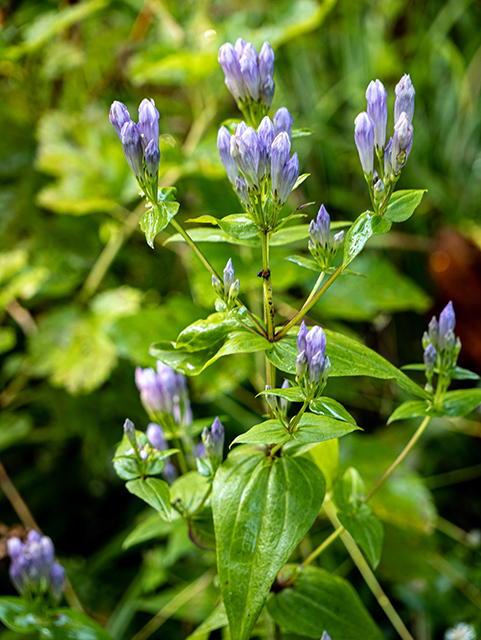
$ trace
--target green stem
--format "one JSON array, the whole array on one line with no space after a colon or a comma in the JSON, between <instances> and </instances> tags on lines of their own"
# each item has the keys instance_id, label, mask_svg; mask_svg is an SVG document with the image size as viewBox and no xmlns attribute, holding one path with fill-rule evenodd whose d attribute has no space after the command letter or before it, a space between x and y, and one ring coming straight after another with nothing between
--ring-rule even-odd
<instances>
[{"instance_id":1,"label":"green stem","mask_svg":"<svg viewBox=\"0 0 481 640\"><path fill-rule=\"evenodd\" d=\"M275 331L274 307L271 281L269 265L269 233L262 233L262 250L263 268L262 272L264 300L264 310L265 322L267 330L267 337L270 342L274 341Z\"/></svg>"},{"instance_id":2,"label":"green stem","mask_svg":"<svg viewBox=\"0 0 481 640\"><path fill-rule=\"evenodd\" d=\"M305 560L297 567L296 572L302 571L303 567L308 565L316 558L344 531L344 527L341 525L333 531Z\"/></svg>"},{"instance_id":3,"label":"green stem","mask_svg":"<svg viewBox=\"0 0 481 640\"><path fill-rule=\"evenodd\" d=\"M413 638L389 600L368 564L354 541L347 531L341 531L340 536L346 548L368 586L401 638L404 640L414 640ZM336 530L342 526L337 517L334 505L329 501L324 504L325 511Z\"/></svg>"},{"instance_id":4,"label":"green stem","mask_svg":"<svg viewBox=\"0 0 481 640\"><path fill-rule=\"evenodd\" d=\"M184 453L182 444L179 438L175 436L172 440L174 447L178 449L177 457L179 462L179 467L182 474L188 473L188 469Z\"/></svg>"},{"instance_id":5,"label":"green stem","mask_svg":"<svg viewBox=\"0 0 481 640\"><path fill-rule=\"evenodd\" d=\"M383 475L365 497L363 503L367 502L383 483L393 472L397 467L401 463L417 442L427 427L431 420L431 416L427 416L423 421L407 444L399 455Z\"/></svg>"},{"instance_id":6,"label":"green stem","mask_svg":"<svg viewBox=\"0 0 481 640\"><path fill-rule=\"evenodd\" d=\"M304 401L303 405L296 416L293 419L289 425L289 429L288 429L291 434L295 432L300 421L308 406L308 401Z\"/></svg>"},{"instance_id":7,"label":"green stem","mask_svg":"<svg viewBox=\"0 0 481 640\"><path fill-rule=\"evenodd\" d=\"M343 267L342 263L313 297L309 296L311 299L308 298L301 309L294 315L288 323L277 332L276 337L276 341L280 340L288 333L289 329L305 316L305 315L316 303L335 281L342 272Z\"/></svg>"}]
</instances>

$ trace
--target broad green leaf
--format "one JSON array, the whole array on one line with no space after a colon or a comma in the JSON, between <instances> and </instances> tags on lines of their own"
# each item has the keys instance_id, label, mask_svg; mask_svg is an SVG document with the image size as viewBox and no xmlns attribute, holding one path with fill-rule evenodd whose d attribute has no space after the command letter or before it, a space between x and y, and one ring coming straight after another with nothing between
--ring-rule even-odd
<instances>
[{"instance_id":1,"label":"broad green leaf","mask_svg":"<svg viewBox=\"0 0 481 640\"><path fill-rule=\"evenodd\" d=\"M198 509L205 497L210 491L211 486L208 480L196 471L190 471L177 479L170 487L170 495L172 504L175 504L182 514L186 516L194 512Z\"/></svg>"},{"instance_id":2,"label":"broad green leaf","mask_svg":"<svg viewBox=\"0 0 481 640\"><path fill-rule=\"evenodd\" d=\"M383 636L354 589L349 582L322 569L308 566L296 576L294 584L272 595L268 602L267 607L270 614L283 630L299 635L319 639L325 629L333 640L383 640ZM295 570L295 565L287 565L281 575L281 579L287 579Z\"/></svg>"},{"instance_id":3,"label":"broad green leaf","mask_svg":"<svg viewBox=\"0 0 481 640\"><path fill-rule=\"evenodd\" d=\"M393 222L403 222L410 218L420 203L426 190L402 190L394 193L391 197L384 217Z\"/></svg>"},{"instance_id":4,"label":"broad green leaf","mask_svg":"<svg viewBox=\"0 0 481 640\"><path fill-rule=\"evenodd\" d=\"M451 379L464 380L479 380L480 376L476 373L466 369L456 366L456 367L448 371L448 374Z\"/></svg>"},{"instance_id":5,"label":"broad green leaf","mask_svg":"<svg viewBox=\"0 0 481 640\"><path fill-rule=\"evenodd\" d=\"M388 232L391 228L392 222L384 216L377 214L373 214L372 217L371 224L372 228L372 232L375 234L381 235Z\"/></svg>"},{"instance_id":6,"label":"broad green leaf","mask_svg":"<svg viewBox=\"0 0 481 640\"><path fill-rule=\"evenodd\" d=\"M169 534L172 529L172 523L164 520L159 516L158 511L150 515L138 524L134 528L125 539L122 544L122 549L127 549L135 545ZM180 517L176 513L171 520L175 520L175 516Z\"/></svg>"},{"instance_id":7,"label":"broad green leaf","mask_svg":"<svg viewBox=\"0 0 481 640\"><path fill-rule=\"evenodd\" d=\"M0 619L3 624L14 632L21 633L36 633L38 626L38 622L40 618L30 611L25 601L19 597L11 596L13 597L0 597Z\"/></svg>"},{"instance_id":8,"label":"broad green leaf","mask_svg":"<svg viewBox=\"0 0 481 640\"><path fill-rule=\"evenodd\" d=\"M261 239L256 237L250 238L235 239L224 231L220 229L216 230L200 228L189 230L189 236L196 242L210 242L215 243L224 242L232 244L239 244L254 247L261 247ZM282 246L288 244L305 240L309 235L308 224L304 225L297 225L283 228L279 231L272 234L270 241L270 246ZM164 243L167 244L173 242L183 242L185 241L180 234L174 234ZM336 223L332 223L330 228L336 228Z\"/></svg>"},{"instance_id":9,"label":"broad green leaf","mask_svg":"<svg viewBox=\"0 0 481 640\"><path fill-rule=\"evenodd\" d=\"M129 492L140 498L155 509L163 518L169 521L171 520L170 491L168 484L164 481L157 478L149 478L143 479L130 480L125 484Z\"/></svg>"},{"instance_id":10,"label":"broad green leaf","mask_svg":"<svg viewBox=\"0 0 481 640\"><path fill-rule=\"evenodd\" d=\"M47 628L52 635L53 640L112 640L112 636L104 629L88 616L78 611L66 607L51 610L52 621ZM45 636L42 632L41 636Z\"/></svg>"},{"instance_id":11,"label":"broad green leaf","mask_svg":"<svg viewBox=\"0 0 481 640\"><path fill-rule=\"evenodd\" d=\"M325 483L321 473L313 463L305 458L284 456L271 458L263 450L242 447L232 452L217 472L214 482L212 502L217 543L217 560L221 590L229 621L232 640L247 640L261 611L275 577L314 521L322 504L325 490Z\"/></svg>"},{"instance_id":12,"label":"broad green leaf","mask_svg":"<svg viewBox=\"0 0 481 640\"><path fill-rule=\"evenodd\" d=\"M191 352L212 348L221 340L226 338L227 334L231 331L237 328L242 328L237 319L238 313L235 309L234 311L229 313L221 312L212 314L208 318L197 321L185 328L179 335L176 341L176 349Z\"/></svg>"},{"instance_id":13,"label":"broad green leaf","mask_svg":"<svg viewBox=\"0 0 481 640\"><path fill-rule=\"evenodd\" d=\"M371 514L368 505L363 505L355 515L338 513L339 520L344 527L349 533L364 552L374 569L376 569L380 560L384 535L382 523L377 517Z\"/></svg>"},{"instance_id":14,"label":"broad green leaf","mask_svg":"<svg viewBox=\"0 0 481 640\"><path fill-rule=\"evenodd\" d=\"M279 420L269 420L253 427L248 431L235 439L232 444L243 443L281 444L293 440L299 444L314 443L341 437L359 428L355 424L323 415L318 415L309 413L305 413L302 417L295 431L291 436Z\"/></svg>"},{"instance_id":15,"label":"broad green leaf","mask_svg":"<svg viewBox=\"0 0 481 640\"><path fill-rule=\"evenodd\" d=\"M233 214L217 220L218 225L229 235L237 239L249 239L259 235L259 230L251 218L245 214Z\"/></svg>"},{"instance_id":16,"label":"broad green leaf","mask_svg":"<svg viewBox=\"0 0 481 640\"><path fill-rule=\"evenodd\" d=\"M214 356L206 363L205 367L209 366L219 358L228 355L239 353L251 353L268 349L272 344L262 336L244 330L242 331L235 331L229 334L227 340L215 356Z\"/></svg>"},{"instance_id":17,"label":"broad green leaf","mask_svg":"<svg viewBox=\"0 0 481 640\"><path fill-rule=\"evenodd\" d=\"M192 542L201 549L215 551L216 547L216 543L213 519L212 507L210 505L206 505L196 512L187 518L189 537Z\"/></svg>"},{"instance_id":18,"label":"broad green leaf","mask_svg":"<svg viewBox=\"0 0 481 640\"><path fill-rule=\"evenodd\" d=\"M327 341L326 351L331 361L331 367L330 376L334 377L341 376L354 376L363 375L383 379L392 379L402 388L420 397L426 398L430 397L424 390L401 371L381 356L358 341L333 331L325 330ZM268 359L280 370L290 373L295 373L295 363L298 353L296 343L296 336L288 335L266 352Z\"/></svg>"},{"instance_id":19,"label":"broad green leaf","mask_svg":"<svg viewBox=\"0 0 481 640\"><path fill-rule=\"evenodd\" d=\"M133 455L126 455L133 447L125 434L116 450L113 460L113 464L116 472L119 477L125 480L131 480L140 477L160 474L164 469L165 465L164 460L174 454L178 452L178 449L169 449L162 451L157 451L153 452L147 461L140 461ZM142 446L149 444L146 433L140 431L136 431L136 436L138 444Z\"/></svg>"},{"instance_id":20,"label":"broad green leaf","mask_svg":"<svg viewBox=\"0 0 481 640\"><path fill-rule=\"evenodd\" d=\"M205 367L207 362L209 362L216 352L216 348L192 352L192 353L175 349L175 347L170 341L163 341L152 344L149 350L150 355L186 375L198 375Z\"/></svg>"},{"instance_id":21,"label":"broad green leaf","mask_svg":"<svg viewBox=\"0 0 481 640\"><path fill-rule=\"evenodd\" d=\"M228 626L228 621L227 616L223 602L220 603L202 624L191 634L185 640L195 640L199 638L202 640L212 631L223 628Z\"/></svg>"},{"instance_id":22,"label":"broad green leaf","mask_svg":"<svg viewBox=\"0 0 481 640\"><path fill-rule=\"evenodd\" d=\"M303 402L304 400L303 391L298 387L290 387L286 389L278 388L261 391L258 395L274 395L282 398L287 400L291 402Z\"/></svg>"},{"instance_id":23,"label":"broad green leaf","mask_svg":"<svg viewBox=\"0 0 481 640\"><path fill-rule=\"evenodd\" d=\"M424 416L429 415L429 405L428 401L417 401L409 401L405 402L395 409L389 418L387 424L389 424L394 421L408 419L419 416Z\"/></svg>"},{"instance_id":24,"label":"broad green leaf","mask_svg":"<svg viewBox=\"0 0 481 640\"><path fill-rule=\"evenodd\" d=\"M448 391L444 396L442 404L439 410L444 416L451 417L460 417L466 415L475 409L481 402L481 389L475 389Z\"/></svg>"},{"instance_id":25,"label":"broad green leaf","mask_svg":"<svg viewBox=\"0 0 481 640\"><path fill-rule=\"evenodd\" d=\"M140 220L140 226L146 237L147 242L151 248L154 248L154 240L157 234L167 226L172 218L176 215L180 207L179 203L175 201L176 188L172 187L159 188L159 201L155 206L147 210Z\"/></svg>"},{"instance_id":26,"label":"broad green leaf","mask_svg":"<svg viewBox=\"0 0 481 640\"><path fill-rule=\"evenodd\" d=\"M356 422L349 412L337 401L331 398L322 396L310 403L309 407L313 413L321 415L333 417L337 419L346 421L356 426Z\"/></svg>"},{"instance_id":27,"label":"broad green leaf","mask_svg":"<svg viewBox=\"0 0 481 640\"><path fill-rule=\"evenodd\" d=\"M363 502L365 494L365 484L359 472L353 467L348 467L342 476L336 484L334 490L334 497L336 505L341 512L351 514L355 513L361 506Z\"/></svg>"},{"instance_id":28,"label":"broad green leaf","mask_svg":"<svg viewBox=\"0 0 481 640\"><path fill-rule=\"evenodd\" d=\"M343 268L346 268L352 261L362 250L373 233L372 224L372 212L366 211L358 217L347 232L344 247Z\"/></svg>"}]
</instances>

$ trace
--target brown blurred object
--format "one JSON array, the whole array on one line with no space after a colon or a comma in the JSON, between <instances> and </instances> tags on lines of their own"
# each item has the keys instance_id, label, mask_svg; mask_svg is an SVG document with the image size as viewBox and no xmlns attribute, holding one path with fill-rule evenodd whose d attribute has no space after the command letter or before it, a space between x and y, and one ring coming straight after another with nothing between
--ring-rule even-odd
<instances>
[{"instance_id":1,"label":"brown blurred object","mask_svg":"<svg viewBox=\"0 0 481 640\"><path fill-rule=\"evenodd\" d=\"M24 541L25 541L28 531L26 528L21 525L16 525L10 528L6 525L0 522L0 560L8 556L7 549L7 540L12 537L17 537Z\"/></svg>"},{"instance_id":2,"label":"brown blurred object","mask_svg":"<svg viewBox=\"0 0 481 640\"><path fill-rule=\"evenodd\" d=\"M433 243L432 251L429 257L429 272L438 289L436 315L451 299L456 315L456 326L455 333L461 339L462 347L459 361L462 366L472 368L478 372L481 368L481 251L469 238L450 228L445 228L439 232Z\"/></svg>"}]
</instances>

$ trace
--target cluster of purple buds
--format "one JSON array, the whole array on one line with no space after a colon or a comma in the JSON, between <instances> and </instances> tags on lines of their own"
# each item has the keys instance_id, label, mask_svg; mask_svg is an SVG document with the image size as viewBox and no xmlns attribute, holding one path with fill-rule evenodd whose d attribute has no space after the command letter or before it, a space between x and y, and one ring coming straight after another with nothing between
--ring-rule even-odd
<instances>
[{"instance_id":1,"label":"cluster of purple buds","mask_svg":"<svg viewBox=\"0 0 481 640\"><path fill-rule=\"evenodd\" d=\"M308 248L311 253L323 270L328 268L337 251L344 241L344 231L340 231L333 236L332 240L330 240L330 217L323 204L321 205L316 220L312 220L309 227L310 238L308 242Z\"/></svg>"},{"instance_id":2,"label":"cluster of purple buds","mask_svg":"<svg viewBox=\"0 0 481 640\"><path fill-rule=\"evenodd\" d=\"M138 443L135 427L131 420L126 419L124 426L124 432L132 447L125 455L130 456L136 456L141 462L153 461L159 452L168 450L169 446L165 437L164 432L161 426L155 423L150 423L147 428L146 434L148 442L144 445ZM166 459L164 469L162 474L170 483L177 478L177 472L175 467L169 459Z\"/></svg>"},{"instance_id":3,"label":"cluster of purple buds","mask_svg":"<svg viewBox=\"0 0 481 640\"><path fill-rule=\"evenodd\" d=\"M296 381L304 390L307 398L314 399L320 395L325 387L331 366L329 357L325 354L326 344L326 337L322 328L316 325L309 331L303 321L298 332L297 341L298 355L296 361Z\"/></svg>"},{"instance_id":4,"label":"cluster of purple buds","mask_svg":"<svg viewBox=\"0 0 481 640\"><path fill-rule=\"evenodd\" d=\"M218 310L231 310L235 305L240 289L240 284L239 279L236 279L233 265L231 259L229 259L223 271L223 283L216 276L212 275L212 286L219 297L222 304L222 309L219 305L215 305Z\"/></svg>"},{"instance_id":5,"label":"cluster of purple buds","mask_svg":"<svg viewBox=\"0 0 481 640\"><path fill-rule=\"evenodd\" d=\"M223 69L225 76L225 83L230 92L235 99L240 110L248 117L255 121L254 115L260 114L261 117L267 113L271 105L275 89L275 84L273 80L275 53L268 42L264 43L259 54L252 43L247 43L239 37L234 46L230 42L222 45L219 52L218 59Z\"/></svg>"},{"instance_id":6,"label":"cluster of purple buds","mask_svg":"<svg viewBox=\"0 0 481 640\"><path fill-rule=\"evenodd\" d=\"M435 371L440 374L446 374L451 369L455 367L461 348L461 344L460 339L455 337L454 330L456 318L451 300L443 310L439 317L439 322L434 315L428 326L428 331L424 333L422 340L424 351L424 361L429 390L432 390L432 379Z\"/></svg>"},{"instance_id":7,"label":"cluster of purple buds","mask_svg":"<svg viewBox=\"0 0 481 640\"><path fill-rule=\"evenodd\" d=\"M284 423L286 422L289 405L289 401L284 398L275 396L275 395L266 393L265 398L267 403L274 416ZM285 379L281 387L284 391L285 390L291 387L289 380ZM272 390L270 386L266 384L266 391Z\"/></svg>"},{"instance_id":8,"label":"cluster of purple buds","mask_svg":"<svg viewBox=\"0 0 481 640\"><path fill-rule=\"evenodd\" d=\"M221 464L223 459L224 437L224 428L218 417L216 417L210 429L204 427L201 437L202 441L196 446L195 451L197 469L201 475L208 477L213 475Z\"/></svg>"},{"instance_id":9,"label":"cluster of purple buds","mask_svg":"<svg viewBox=\"0 0 481 640\"><path fill-rule=\"evenodd\" d=\"M409 75L404 75L396 86L395 91L396 96L394 110L394 135L386 141L387 112L386 91L382 83L378 80L370 82L366 92L367 111L358 115L355 120L355 140L364 174L372 193L375 206L381 204L390 184L396 181L409 156L413 142L413 131L412 122L414 111L414 99L415 91ZM376 152L380 165L380 175L374 168L374 152Z\"/></svg>"},{"instance_id":10,"label":"cluster of purple buds","mask_svg":"<svg viewBox=\"0 0 481 640\"><path fill-rule=\"evenodd\" d=\"M286 107L281 107L274 116L272 121L267 115L262 120L257 131L243 122L238 125L232 136L224 125L219 131L217 143L220 156L230 181L234 187L241 202L247 212L262 230L272 225L279 211L285 203L299 176L299 162L296 152L291 156L292 117ZM273 213L264 214L268 207L264 206L269 196L273 202Z\"/></svg>"},{"instance_id":11,"label":"cluster of purple buds","mask_svg":"<svg viewBox=\"0 0 481 640\"><path fill-rule=\"evenodd\" d=\"M155 204L157 200L158 173L160 160L159 139L159 114L155 106L154 100L143 99L139 107L139 120L137 125L131 118L128 110L122 102L114 101L111 107L109 118L115 129L123 145L125 156L131 170L141 187Z\"/></svg>"},{"instance_id":12,"label":"cluster of purple buds","mask_svg":"<svg viewBox=\"0 0 481 640\"><path fill-rule=\"evenodd\" d=\"M17 536L7 540L7 548L11 561L9 572L11 580L15 587L22 596L33 598L40 596L50 598L56 603L60 600L63 593L66 574L65 569L56 561L54 545L49 537L43 536L36 530L31 530L28 534L25 544Z\"/></svg>"},{"instance_id":13,"label":"cluster of purple buds","mask_svg":"<svg viewBox=\"0 0 481 640\"><path fill-rule=\"evenodd\" d=\"M176 372L170 367L157 360L157 369L137 367L135 373L135 381L140 393L142 403L151 420L161 424L168 435L172 434L178 426L189 425L192 421L192 413L189 400L186 379L184 375Z\"/></svg>"}]
</instances>

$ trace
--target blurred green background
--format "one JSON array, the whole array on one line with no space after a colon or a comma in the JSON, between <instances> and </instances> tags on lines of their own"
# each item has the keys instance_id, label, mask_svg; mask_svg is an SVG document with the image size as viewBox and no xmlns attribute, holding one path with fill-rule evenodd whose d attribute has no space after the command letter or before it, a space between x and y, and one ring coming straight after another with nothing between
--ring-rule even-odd
<instances>
[{"instance_id":1,"label":"blurred green background","mask_svg":"<svg viewBox=\"0 0 481 640\"><path fill-rule=\"evenodd\" d=\"M323 202L334 220L352 220L370 205L353 140L353 118L365 108L365 90L370 79L381 78L388 92L391 123L395 83L409 72L416 90L413 150L398 187L429 189L421 206L408 222L373 240L353 267L368 277L342 280L311 313L311 319L361 338L398 366L422 360L421 336L429 317L453 299L463 348L459 364L479 371L481 360L481 5L475 1L230 0L84 0L80 1L12 0L0 4L0 354L0 459L45 533L52 537L82 602L119 638L127 638L212 562L213 554L195 549L184 530L170 529L144 544L121 546L135 521L146 513L114 474L110 461L126 416L142 429L148 424L134 384L134 366L155 364L147 350L154 340L173 340L184 326L212 311L214 298L209 276L183 244L162 245L171 230L161 233L151 251L137 225L143 209L108 113L112 100L124 101L133 116L143 97L154 98L160 115L163 184L176 184L181 222L205 213L219 217L238 212L238 202L229 186L215 148L217 131L224 119L240 118L216 58L220 45L241 36L259 48L267 39L276 51L274 108L288 106L297 128L308 127L315 133L293 141L303 171L312 175L292 197L292 205L315 201L307 210L310 220ZM479 420L436 420L399 477L399 484L374 505L386 526L385 547L377 576L417 640L441 639L447 628L460 621L481 625L480 499L475 480L481 476ZM346 404L366 432L341 441L341 463L356 465L369 484L388 466L414 429L414 421L385 426L386 417L406 395L387 383L370 379L330 380L327 392ZM230 439L255 423L262 407L255 394L262 382L253 374L251 356L225 359L189 382L195 417L222 415ZM279 318L290 316L316 277L283 259L302 246L273 249L272 268ZM258 253L247 247L205 244L205 253L219 269L231 255L245 296L259 310ZM219 592L211 585L199 600L177 611L153 637L185 638L214 606ZM320 564L350 579L389 640L397 636L338 542ZM20 520L0 492L0 536ZM11 593L4 550L0 541L0 593ZM15 633L2 629L0 638L10 640Z\"/></svg>"}]
</instances>

